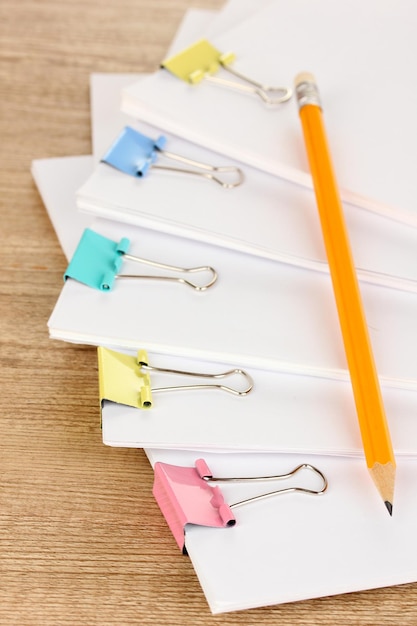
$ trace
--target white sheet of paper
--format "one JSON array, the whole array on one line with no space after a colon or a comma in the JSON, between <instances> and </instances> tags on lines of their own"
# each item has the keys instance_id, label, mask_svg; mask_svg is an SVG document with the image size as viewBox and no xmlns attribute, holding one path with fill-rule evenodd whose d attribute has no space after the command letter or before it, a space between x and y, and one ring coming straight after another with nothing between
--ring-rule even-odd
<instances>
[{"instance_id":1,"label":"white sheet of paper","mask_svg":"<svg viewBox=\"0 0 417 626\"><path fill-rule=\"evenodd\" d=\"M265 452L322 454L363 457L363 450L350 383L319 378L279 374L269 371L245 369L254 381L254 389L245 397L239 397L217 390L185 390L153 394L153 407L148 411L113 403L105 402L102 411L102 432L104 444L120 447L173 448L179 449L210 450L217 452ZM384 405L389 421L392 441L396 456L417 456L417 392L389 388L383 390ZM152 366L220 374L228 369L221 363L201 362L149 354L149 362ZM152 387L197 383L196 380L155 373L151 374ZM211 382L200 378L198 382Z\"/></svg>"},{"instance_id":2,"label":"white sheet of paper","mask_svg":"<svg viewBox=\"0 0 417 626\"><path fill-rule=\"evenodd\" d=\"M234 28L211 38L211 43L222 52L232 50L238 57L233 67L262 82L291 86L297 73L308 70L316 75L322 98L330 144L342 195L346 201L389 216L393 219L417 226L415 199L417 195L416 168L417 125L416 121L417 93L410 78L417 51L416 44L417 6L410 0L393 3L389 0L354 1L342 6L330 0L275 0ZM123 91L122 109L131 116L235 159L307 186L311 185L296 104L294 98L277 109L267 109L258 97L245 95L204 81L197 86L189 85L163 69L132 85Z\"/></svg>"},{"instance_id":3,"label":"white sheet of paper","mask_svg":"<svg viewBox=\"0 0 417 626\"><path fill-rule=\"evenodd\" d=\"M85 181L93 170L93 156L74 156L39 159L32 161L31 172L57 236L59 242L68 261L72 258L84 229L89 227L92 221L92 217L78 211L75 202L74 185L75 189Z\"/></svg>"},{"instance_id":4,"label":"white sheet of paper","mask_svg":"<svg viewBox=\"0 0 417 626\"><path fill-rule=\"evenodd\" d=\"M117 278L112 292L102 292L70 279L66 281L48 323L51 338L81 343L100 344L131 349L141 346L151 352L231 364L235 367L249 367L284 372L347 379L345 357L331 284L328 276L283 265L216 247L98 218L93 224L93 229L114 241L126 237L131 240L130 255L183 267L212 266L218 274L217 283L207 291L199 292L185 285L174 282ZM408 388L417 388L417 363L414 356L417 352L417 295L370 285L362 285L362 295L378 372L383 383ZM148 268L126 260L120 273L156 273Z\"/></svg>"},{"instance_id":5,"label":"white sheet of paper","mask_svg":"<svg viewBox=\"0 0 417 626\"><path fill-rule=\"evenodd\" d=\"M237 520L235 527L222 529L193 526L186 526L185 539L187 550L213 614L399 584L417 580L417 544L414 540L417 517L417 501L414 495L417 476L416 461L401 459L398 465L395 503L392 519L387 513L361 459L283 455L218 455L207 453L203 456L215 476L254 476L284 473L305 462L310 462L324 472L329 482L328 491L324 495L310 497L302 494L286 494L243 506L234 510ZM191 452L147 450L152 464L158 461L192 467L199 455ZM227 502L231 503L264 492L265 486L259 485L256 490L250 485L222 484L221 488ZM272 490L272 484L267 484L266 490ZM284 486L277 483L276 488Z\"/></svg>"}]
</instances>

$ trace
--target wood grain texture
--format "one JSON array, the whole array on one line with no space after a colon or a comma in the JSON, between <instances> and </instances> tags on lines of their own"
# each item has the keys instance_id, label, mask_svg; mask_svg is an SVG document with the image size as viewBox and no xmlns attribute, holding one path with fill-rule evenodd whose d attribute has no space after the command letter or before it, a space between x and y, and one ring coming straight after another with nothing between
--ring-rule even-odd
<instances>
[{"instance_id":1,"label":"wood grain texture","mask_svg":"<svg viewBox=\"0 0 417 626\"><path fill-rule=\"evenodd\" d=\"M46 323L61 288L65 260L29 172L34 158L90 154L89 79L90 72L142 72L156 69L187 7L220 9L223 0L2 0L0 7L0 208L1 212L0 335L1 390L0 399L0 624L9 626L124 625L159 626L262 625L325 626L417 625L417 584L212 617L189 559L181 556L151 495L152 473L143 451L113 449L102 445L99 421L96 356L93 348L73 346L49 340Z\"/></svg>"}]
</instances>

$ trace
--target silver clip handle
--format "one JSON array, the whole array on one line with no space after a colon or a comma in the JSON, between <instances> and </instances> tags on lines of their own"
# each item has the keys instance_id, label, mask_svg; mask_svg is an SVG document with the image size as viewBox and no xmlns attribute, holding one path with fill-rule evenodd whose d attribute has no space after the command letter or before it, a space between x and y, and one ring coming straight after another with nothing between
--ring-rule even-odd
<instances>
[{"instance_id":1,"label":"silver clip handle","mask_svg":"<svg viewBox=\"0 0 417 626\"><path fill-rule=\"evenodd\" d=\"M230 508L237 507L252 502L271 497L277 495L286 493L297 492L314 495L319 495L324 493L328 486L328 481L322 472L312 465L305 463L299 465L289 473L280 475L259 477L251 477L219 478L211 476L203 476L202 478L207 482L239 482L254 481L258 482L265 481L282 480L287 479L293 476L297 473L303 470L307 470L316 474L320 479L322 483L321 488L316 490L303 487L289 487L277 490L256 496L231 504Z\"/></svg>"},{"instance_id":2,"label":"silver clip handle","mask_svg":"<svg viewBox=\"0 0 417 626\"><path fill-rule=\"evenodd\" d=\"M223 86L259 96L266 104L274 106L286 102L291 98L293 93L291 88L282 86L276 87L264 85L242 74L228 65L222 65L223 69L249 84L246 85L208 74L205 75L205 79Z\"/></svg>"},{"instance_id":3,"label":"silver clip handle","mask_svg":"<svg viewBox=\"0 0 417 626\"><path fill-rule=\"evenodd\" d=\"M116 278L130 278L143 279L162 280L178 282L189 286L198 291L204 291L213 285L217 279L217 272L210 266L203 266L191 268L183 268L149 260L138 257L126 253L122 256L125 259L166 270L180 273L189 274L203 273L204 272L211 274L211 278L205 283L201 285L198 284L182 277L178 277L159 275L120 274L117 275Z\"/></svg>"},{"instance_id":4,"label":"silver clip handle","mask_svg":"<svg viewBox=\"0 0 417 626\"><path fill-rule=\"evenodd\" d=\"M180 385L157 388L153 388L151 392L180 390L203 389L213 388L222 390L238 396L245 396L252 390L254 383L250 375L245 371L238 368L227 371L222 373L214 374L201 373L188 371L157 367L151 366L143 361L139 361L139 365L146 370L164 373L182 375L198 378L204 378L216 380L224 379L236 375L241 376L245 379L247 386L242 389L235 388L219 383L207 383L187 385Z\"/></svg>"},{"instance_id":5,"label":"silver clip handle","mask_svg":"<svg viewBox=\"0 0 417 626\"><path fill-rule=\"evenodd\" d=\"M160 164L152 164L151 168L183 173L200 176L207 179L212 180L224 188L230 189L241 185L244 180L244 174L240 168L233 166L214 166L207 164L160 149L157 151L167 158L174 160L196 168L195 170L178 168ZM222 174L232 175L236 180L224 180L218 176Z\"/></svg>"}]
</instances>

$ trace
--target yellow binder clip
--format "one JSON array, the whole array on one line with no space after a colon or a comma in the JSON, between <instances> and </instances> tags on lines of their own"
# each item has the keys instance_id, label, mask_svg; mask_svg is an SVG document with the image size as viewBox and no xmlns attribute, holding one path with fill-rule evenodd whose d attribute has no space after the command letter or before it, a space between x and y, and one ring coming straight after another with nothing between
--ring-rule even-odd
<instances>
[{"instance_id":1,"label":"yellow binder clip","mask_svg":"<svg viewBox=\"0 0 417 626\"><path fill-rule=\"evenodd\" d=\"M206 40L202 39L174 56L163 61L161 67L167 70L180 79L190 84L198 84L204 79L222 86L257 95L267 104L276 105L289 100L293 91L288 87L274 87L262 84L240 73L231 66L235 58L235 53L221 53ZM221 68L232 74L242 82L231 81L215 75Z\"/></svg>"},{"instance_id":2,"label":"yellow binder clip","mask_svg":"<svg viewBox=\"0 0 417 626\"><path fill-rule=\"evenodd\" d=\"M155 367L148 364L148 357L146 351L139 350L136 357L124 353L120 353L101 346L98 346L99 391L101 407L107 401L142 409L150 409L153 404L152 393L163 391L170 391L214 388L228 392L238 396L245 396L253 389L253 380L244 370L234 369L216 374L210 374ZM150 371L180 375L203 379L212 379L213 383L201 382L196 384L178 385L163 387L151 388ZM225 385L217 381L234 376L244 380L244 386L241 380L234 387Z\"/></svg>"}]
</instances>

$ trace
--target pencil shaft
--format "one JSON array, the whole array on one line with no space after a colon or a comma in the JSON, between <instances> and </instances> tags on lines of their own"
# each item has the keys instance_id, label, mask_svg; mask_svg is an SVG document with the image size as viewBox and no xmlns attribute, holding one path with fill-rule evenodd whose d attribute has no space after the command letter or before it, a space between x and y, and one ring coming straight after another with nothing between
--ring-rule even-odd
<instances>
[{"instance_id":1,"label":"pencil shaft","mask_svg":"<svg viewBox=\"0 0 417 626\"><path fill-rule=\"evenodd\" d=\"M375 365L360 292L343 215L342 207L329 154L320 108L314 105L306 105L300 112L315 190L322 230L332 281L347 360L356 404L367 463L370 468L376 462L383 464L392 460L392 449Z\"/></svg>"},{"instance_id":2,"label":"pencil shaft","mask_svg":"<svg viewBox=\"0 0 417 626\"><path fill-rule=\"evenodd\" d=\"M315 191L316 199L343 339L367 465L370 470L375 482L384 483L384 492L387 491L385 483L394 480L391 469L395 467L395 461L369 334L343 213L343 209L332 164L324 126L321 108L318 103L304 103L300 108L300 116L307 153ZM373 472L375 466L386 470ZM382 477L386 473L388 477Z\"/></svg>"}]
</instances>

